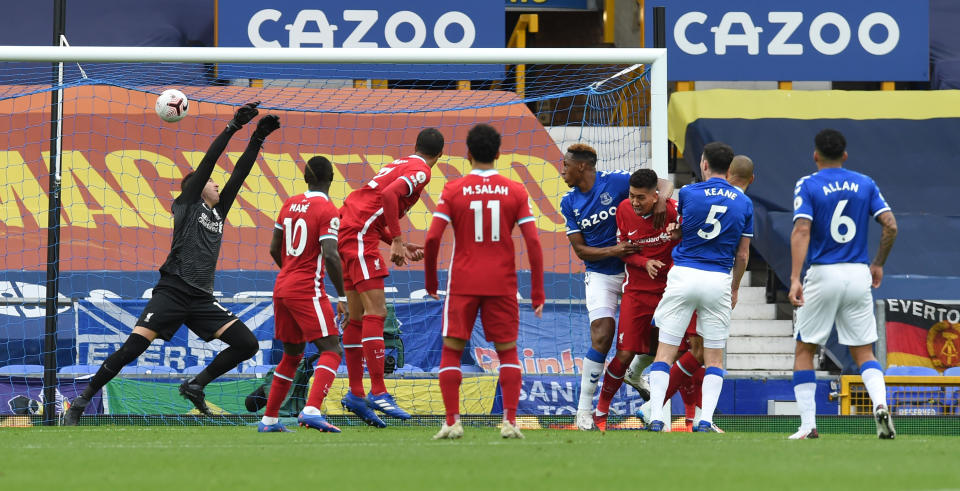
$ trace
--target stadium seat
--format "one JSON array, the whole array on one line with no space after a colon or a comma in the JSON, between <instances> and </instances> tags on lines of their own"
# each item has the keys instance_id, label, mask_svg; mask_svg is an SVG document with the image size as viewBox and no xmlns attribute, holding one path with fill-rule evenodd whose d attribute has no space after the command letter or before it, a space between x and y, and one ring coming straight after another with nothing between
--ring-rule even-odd
<instances>
[{"instance_id":1,"label":"stadium seat","mask_svg":"<svg viewBox=\"0 0 960 491\"><path fill-rule=\"evenodd\" d=\"M255 365L253 366L248 366L244 367L242 373L247 374L265 374L276 367L273 365Z\"/></svg>"},{"instance_id":2,"label":"stadium seat","mask_svg":"<svg viewBox=\"0 0 960 491\"><path fill-rule=\"evenodd\" d=\"M893 411L898 414L908 413L915 414L942 414L945 401L943 388L939 386L908 386L888 385L887 390L888 401ZM940 376L939 372L931 367L909 366L890 366L886 372L886 376Z\"/></svg>"},{"instance_id":3,"label":"stadium seat","mask_svg":"<svg viewBox=\"0 0 960 491\"><path fill-rule=\"evenodd\" d=\"M177 374L178 372L173 368L165 366L148 366L130 365L132 366L127 366L120 370L120 374L127 375L147 375L170 374Z\"/></svg>"},{"instance_id":4,"label":"stadium seat","mask_svg":"<svg viewBox=\"0 0 960 491\"><path fill-rule=\"evenodd\" d=\"M17 364L13 365L8 365L0 368L0 376L15 376L38 375L42 375L44 369L43 365L23 364Z\"/></svg>"},{"instance_id":5,"label":"stadium seat","mask_svg":"<svg viewBox=\"0 0 960 491\"><path fill-rule=\"evenodd\" d=\"M399 368L394 371L394 374L421 373L423 373L423 369L419 367L409 364L405 364L404 366Z\"/></svg>"},{"instance_id":6,"label":"stadium seat","mask_svg":"<svg viewBox=\"0 0 960 491\"><path fill-rule=\"evenodd\" d=\"M945 392L944 402L950 407L951 407L954 415L960 414L960 387L956 386L944 386ZM943 372L943 376L960 377L960 367L950 367Z\"/></svg>"},{"instance_id":7,"label":"stadium seat","mask_svg":"<svg viewBox=\"0 0 960 491\"><path fill-rule=\"evenodd\" d=\"M99 370L99 365L79 364L74 365L68 365L61 368L57 371L61 375L68 375L76 377L95 374Z\"/></svg>"},{"instance_id":8,"label":"stadium seat","mask_svg":"<svg viewBox=\"0 0 960 491\"><path fill-rule=\"evenodd\" d=\"M461 373L485 373L485 370L481 367L477 365L467 364L461 365Z\"/></svg>"}]
</instances>

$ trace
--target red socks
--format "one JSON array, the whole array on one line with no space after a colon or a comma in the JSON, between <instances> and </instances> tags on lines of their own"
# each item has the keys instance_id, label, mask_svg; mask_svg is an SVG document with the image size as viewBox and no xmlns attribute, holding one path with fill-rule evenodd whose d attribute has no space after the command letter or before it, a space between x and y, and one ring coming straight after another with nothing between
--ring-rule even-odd
<instances>
[{"instance_id":1,"label":"red socks","mask_svg":"<svg viewBox=\"0 0 960 491\"><path fill-rule=\"evenodd\" d=\"M516 347L497 352L500 364L499 371L500 369L499 379L502 397L504 414L504 418L512 424L516 424L516 413L518 405L522 382L522 371L517 352Z\"/></svg>"},{"instance_id":2,"label":"red socks","mask_svg":"<svg viewBox=\"0 0 960 491\"><path fill-rule=\"evenodd\" d=\"M669 384L665 396L665 401L673 397L681 386L689 385L692 375L698 370L703 369L691 352L687 351L672 366L670 372Z\"/></svg>"},{"instance_id":3,"label":"red socks","mask_svg":"<svg viewBox=\"0 0 960 491\"><path fill-rule=\"evenodd\" d=\"M363 383L364 358L363 354L362 337L362 320L351 318L345 327L342 338L350 388L350 392L357 397L364 397L365 393Z\"/></svg>"},{"instance_id":4,"label":"red socks","mask_svg":"<svg viewBox=\"0 0 960 491\"><path fill-rule=\"evenodd\" d=\"M454 425L459 417L459 411L460 387L462 379L462 375L460 364L462 354L462 350L456 350L443 346L442 349L439 376L439 383L446 414L446 424L450 426Z\"/></svg>"},{"instance_id":5,"label":"red socks","mask_svg":"<svg viewBox=\"0 0 960 491\"><path fill-rule=\"evenodd\" d=\"M325 351L319 357L314 373L314 382L309 393L306 405L320 409L331 385L336 376L337 371L341 358L337 352Z\"/></svg>"},{"instance_id":6,"label":"red socks","mask_svg":"<svg viewBox=\"0 0 960 491\"><path fill-rule=\"evenodd\" d=\"M370 394L381 394L386 392L386 388L384 382L384 366L385 348L383 336L383 329L385 318L380 316L364 315L362 321L362 346L363 352L371 382Z\"/></svg>"},{"instance_id":7,"label":"red socks","mask_svg":"<svg viewBox=\"0 0 960 491\"><path fill-rule=\"evenodd\" d=\"M284 354L274 372L264 416L276 418L280 408L289 391L298 366L303 356L291 356Z\"/></svg>"},{"instance_id":8,"label":"red socks","mask_svg":"<svg viewBox=\"0 0 960 491\"><path fill-rule=\"evenodd\" d=\"M601 393L596 410L596 415L601 416L607 414L613 397L622 385L625 372L627 367L620 362L617 358L614 358L607 367L603 381Z\"/></svg>"}]
</instances>

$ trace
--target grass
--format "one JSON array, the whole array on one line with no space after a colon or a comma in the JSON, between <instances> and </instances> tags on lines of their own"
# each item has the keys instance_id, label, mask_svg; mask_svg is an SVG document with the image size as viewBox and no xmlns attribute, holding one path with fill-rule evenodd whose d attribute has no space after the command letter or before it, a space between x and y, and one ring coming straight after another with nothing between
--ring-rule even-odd
<instances>
[{"instance_id":1,"label":"grass","mask_svg":"<svg viewBox=\"0 0 960 491\"><path fill-rule=\"evenodd\" d=\"M258 434L253 427L100 427L62 428L0 428L0 489L261 489L321 488L326 489L590 489L625 488L734 489L945 489L959 485L951 472L956 461L957 438L934 436L901 436L890 442L863 435L823 435L820 440L788 441L785 434L758 433L694 434L687 433L651 434L635 431L584 432L549 430L525 431L525 441L502 440L495 428L467 427L463 441L431 441L436 428L404 427L381 429L350 427L340 434L324 434L303 428L292 434Z\"/></svg>"}]
</instances>

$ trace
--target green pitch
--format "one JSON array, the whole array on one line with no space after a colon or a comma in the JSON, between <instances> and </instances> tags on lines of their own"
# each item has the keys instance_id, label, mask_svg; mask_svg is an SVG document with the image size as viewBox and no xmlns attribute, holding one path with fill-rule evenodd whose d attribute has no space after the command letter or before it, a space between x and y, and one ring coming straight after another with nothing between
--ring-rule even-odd
<instances>
[{"instance_id":1,"label":"green pitch","mask_svg":"<svg viewBox=\"0 0 960 491\"><path fill-rule=\"evenodd\" d=\"M502 440L497 429L468 427L463 441L430 441L436 428L411 427L379 429L350 427L337 435L301 429L287 434L257 434L254 427L79 427L75 428L0 428L0 489L132 489L136 490L251 489L378 489L383 490L452 488L457 489L697 489L939 489L955 487L956 438L905 436L889 442L862 435L823 435L820 440L788 441L785 434L756 433L700 434L650 434L636 431L584 432L551 430L525 431L525 441Z\"/></svg>"}]
</instances>

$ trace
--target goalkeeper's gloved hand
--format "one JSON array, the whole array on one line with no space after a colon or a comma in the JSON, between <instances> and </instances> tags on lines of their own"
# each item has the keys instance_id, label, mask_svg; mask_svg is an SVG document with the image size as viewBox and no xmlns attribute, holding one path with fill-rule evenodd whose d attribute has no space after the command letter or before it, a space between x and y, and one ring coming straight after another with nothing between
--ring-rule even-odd
<instances>
[{"instance_id":1,"label":"goalkeeper's gloved hand","mask_svg":"<svg viewBox=\"0 0 960 491\"><path fill-rule=\"evenodd\" d=\"M261 103L258 101L255 102L247 103L240 107L236 112L232 120L228 123L227 127L235 132L258 115L257 106Z\"/></svg>"},{"instance_id":2,"label":"goalkeeper's gloved hand","mask_svg":"<svg viewBox=\"0 0 960 491\"><path fill-rule=\"evenodd\" d=\"M257 129L253 132L253 138L261 141L262 142L267 136L280 127L279 117L275 115L267 115L260 119L257 125Z\"/></svg>"}]
</instances>

